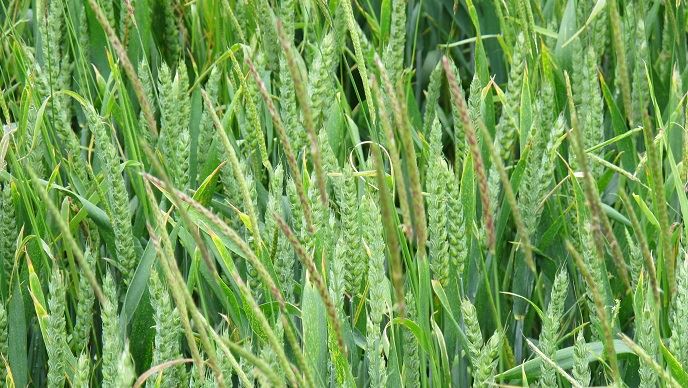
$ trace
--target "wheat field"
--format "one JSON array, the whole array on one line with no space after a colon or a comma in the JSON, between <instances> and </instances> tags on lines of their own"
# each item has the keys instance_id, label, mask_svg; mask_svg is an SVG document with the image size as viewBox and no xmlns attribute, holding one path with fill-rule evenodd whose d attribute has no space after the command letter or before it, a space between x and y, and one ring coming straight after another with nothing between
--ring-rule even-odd
<instances>
[{"instance_id":1,"label":"wheat field","mask_svg":"<svg viewBox=\"0 0 688 388\"><path fill-rule=\"evenodd\" d=\"M688 88L688 6L679 0L4 0L0 1L0 347L0 378L6 387L557 387L688 387L688 145L686 92Z\"/></svg>"}]
</instances>

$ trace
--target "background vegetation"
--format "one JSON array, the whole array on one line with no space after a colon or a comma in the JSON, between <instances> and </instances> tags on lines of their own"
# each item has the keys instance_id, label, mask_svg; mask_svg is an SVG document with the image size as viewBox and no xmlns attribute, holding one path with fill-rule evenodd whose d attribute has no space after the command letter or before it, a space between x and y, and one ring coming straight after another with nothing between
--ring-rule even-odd
<instances>
[{"instance_id":1,"label":"background vegetation","mask_svg":"<svg viewBox=\"0 0 688 388\"><path fill-rule=\"evenodd\" d=\"M198 0L3 0L0 9L0 261L0 374L7 386L347 386L397 387L525 385L556 386L688 386L688 270L684 221L688 215L688 137L686 133L686 6L682 1L550 0Z\"/></svg>"}]
</instances>

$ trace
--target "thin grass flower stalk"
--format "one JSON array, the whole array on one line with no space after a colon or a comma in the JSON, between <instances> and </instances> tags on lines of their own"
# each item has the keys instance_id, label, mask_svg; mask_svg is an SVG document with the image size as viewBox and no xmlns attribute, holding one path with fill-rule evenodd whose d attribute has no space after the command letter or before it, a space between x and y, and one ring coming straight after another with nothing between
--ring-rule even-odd
<instances>
[{"instance_id":1,"label":"thin grass flower stalk","mask_svg":"<svg viewBox=\"0 0 688 388\"><path fill-rule=\"evenodd\" d=\"M289 101L289 107L282 109L282 115L286 117L283 121L280 116L263 81L256 70L251 60L247 56L246 60L250 71L257 85L270 114L279 139L282 144L290 172L292 177L300 177L301 173L297 164L296 156L300 147L296 147L296 154L292 146L293 138L290 137L289 130L292 126L296 125L296 107L290 104L294 101L293 86L291 90L291 100L281 91L282 96L281 102ZM301 179L295 179L288 181L293 184L295 193L298 194L298 200L300 208L303 212L308 229L312 231L312 224L311 207L307 200L305 190ZM281 84L294 81L285 74L286 79L282 79ZM290 112L292 107L295 112ZM290 110L286 114L285 110ZM294 117L290 117L293 113ZM288 122L293 119L293 122Z\"/></svg>"},{"instance_id":2,"label":"thin grass flower stalk","mask_svg":"<svg viewBox=\"0 0 688 388\"><path fill-rule=\"evenodd\" d=\"M644 269L646 271L648 277L655 301L655 303L659 303L660 295L658 282L654 260L650 251L646 237L643 235L641 226L638 218L628 196L624 191L620 191L620 196L628 215L635 233L642 256L644 260ZM641 273L643 268L641 267Z\"/></svg>"},{"instance_id":3,"label":"thin grass flower stalk","mask_svg":"<svg viewBox=\"0 0 688 388\"><path fill-rule=\"evenodd\" d=\"M607 3L607 7L611 29L611 35L612 45L614 49L620 82L620 86L624 111L627 119L632 122L632 110L631 83L629 79L628 63L626 57L626 50L624 42L620 16L617 2L611 1Z\"/></svg>"},{"instance_id":4,"label":"thin grass flower stalk","mask_svg":"<svg viewBox=\"0 0 688 388\"><path fill-rule=\"evenodd\" d=\"M371 81L372 88L376 102L379 108L379 121L386 139L385 147L387 148L391 161L391 168L393 171L395 187L399 200L401 210L402 224L403 231L409 239L413 238L414 233L411 216L410 206L410 202L408 198L407 187L404 181L403 171L398 148L395 138L392 121L383 101L383 92L374 78ZM429 133L429 129L424 133Z\"/></svg>"},{"instance_id":5,"label":"thin grass flower stalk","mask_svg":"<svg viewBox=\"0 0 688 388\"><path fill-rule=\"evenodd\" d=\"M105 32L107 39L113 47L119 58L123 68L127 76L132 83L134 92L141 107L141 109L146 120L147 127L153 134L157 138L158 130L153 109L150 102L146 96L141 80L137 75L133 65L129 58L126 50L117 35L113 27L113 23L108 22L108 18L101 7L95 0L88 0L88 5L94 13L98 22Z\"/></svg>"},{"instance_id":6,"label":"thin grass flower stalk","mask_svg":"<svg viewBox=\"0 0 688 388\"><path fill-rule=\"evenodd\" d=\"M486 245L493 252L496 242L494 221L489 198L488 185L483 161L481 152L479 148L477 138L474 127L472 126L462 91L458 85L454 74L447 58L443 58L443 65L449 84L453 103L457 105L462 122L477 178L479 188L482 207L484 227L487 233Z\"/></svg>"},{"instance_id":7,"label":"thin grass flower stalk","mask_svg":"<svg viewBox=\"0 0 688 388\"><path fill-rule=\"evenodd\" d=\"M308 270L309 274L325 305L330 323L331 323L337 335L337 340L339 348L346 354L347 352L342 335L341 326L334 304L327 293L325 285L322 278L317 270L312 258L297 239L293 232L281 217L276 216L276 220L280 228L294 248L298 257L304 266Z\"/></svg>"},{"instance_id":8,"label":"thin grass flower stalk","mask_svg":"<svg viewBox=\"0 0 688 388\"><path fill-rule=\"evenodd\" d=\"M341 2L341 7L346 18L347 25L354 49L355 59L362 82L368 108L368 112L371 118L371 123L374 123L378 120L376 119L371 87L370 85L368 71L364 54L366 44L365 39L365 35L361 33L360 27L356 22L351 0L345 0Z\"/></svg>"},{"instance_id":9,"label":"thin grass flower stalk","mask_svg":"<svg viewBox=\"0 0 688 388\"><path fill-rule=\"evenodd\" d=\"M223 125L214 110L215 109L209 97L205 91L201 91L206 107L210 113L217 132L220 136L221 141L229 161L229 166L231 167L233 175L237 183L252 226L251 231L252 236L255 240L254 242L258 247L262 247L262 240L258 228L258 219L256 210L253 204L246 179L242 173L242 169L236 151L230 142Z\"/></svg>"},{"instance_id":10,"label":"thin grass flower stalk","mask_svg":"<svg viewBox=\"0 0 688 388\"><path fill-rule=\"evenodd\" d=\"M417 245L417 255L419 259L426 259L426 254L427 232L424 202L422 199L422 191L416 153L412 138L411 127L408 117L404 113L402 101L405 101L404 94L400 88L394 88L380 59L376 57L376 64L378 68L384 89L391 100L392 109L395 124L399 129L400 138L407 164L410 186L410 200L413 211L413 230Z\"/></svg>"},{"instance_id":11,"label":"thin grass flower stalk","mask_svg":"<svg viewBox=\"0 0 688 388\"><path fill-rule=\"evenodd\" d=\"M597 314L601 323L604 334L602 340L604 347L605 355L609 360L613 378L617 383L621 380L618 365L618 359L613 347L612 336L612 330L609 319L607 315L607 310L604 304L597 286L585 263L580 255L571 244L567 240L566 248L573 257L587 285L591 290Z\"/></svg>"},{"instance_id":12,"label":"thin grass flower stalk","mask_svg":"<svg viewBox=\"0 0 688 388\"><path fill-rule=\"evenodd\" d=\"M401 257L399 251L400 245L394 214L393 202L386 179L386 175L384 171L384 164L381 151L379 145L374 145L371 151L375 170L375 178L378 189L380 206L386 246L389 254L389 270L395 295L394 308L401 317L405 316L405 303Z\"/></svg>"},{"instance_id":13,"label":"thin grass flower stalk","mask_svg":"<svg viewBox=\"0 0 688 388\"><path fill-rule=\"evenodd\" d=\"M310 151L314 167L316 180L322 205L327 207L328 199L325 183L325 179L320 152L317 140L317 133L310 99L308 96L305 85L307 81L304 80L296 62L294 49L291 42L289 42L284 34L282 24L278 22L277 27L279 39L286 56L289 72L294 83L296 97L300 105L303 115L303 120L310 142ZM367 75L364 81L367 82Z\"/></svg>"},{"instance_id":14,"label":"thin grass flower stalk","mask_svg":"<svg viewBox=\"0 0 688 388\"><path fill-rule=\"evenodd\" d=\"M623 282L627 289L630 289L630 280L624 260L617 241L608 218L603 212L600 198L588 162L583 143L583 136L574 102L570 80L568 73L565 73L567 97L572 129L570 140L577 159L580 164L583 175L583 186L587 204L592 218L591 223L593 230L593 241L596 250L598 261L604 251L603 240L597 237L605 236L608 241L612 252L612 257L618 271Z\"/></svg>"}]
</instances>

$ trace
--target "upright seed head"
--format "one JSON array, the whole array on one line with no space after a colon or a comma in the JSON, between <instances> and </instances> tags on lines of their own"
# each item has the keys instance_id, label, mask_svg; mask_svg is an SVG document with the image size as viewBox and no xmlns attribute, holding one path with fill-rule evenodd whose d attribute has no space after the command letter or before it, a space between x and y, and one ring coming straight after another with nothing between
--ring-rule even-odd
<instances>
[{"instance_id":1,"label":"upright seed head","mask_svg":"<svg viewBox=\"0 0 688 388\"><path fill-rule=\"evenodd\" d=\"M496 366L498 359L499 352L503 338L503 333L499 330L494 333L483 347L480 353L477 366L474 366L473 379L473 387L482 387L489 383L494 378Z\"/></svg>"},{"instance_id":2,"label":"upright seed head","mask_svg":"<svg viewBox=\"0 0 688 388\"><path fill-rule=\"evenodd\" d=\"M47 338L45 339L48 356L48 386L60 387L64 385L66 371L67 355L70 351L67 344L67 338L65 312L66 306L64 282L60 270L56 264L53 270L49 287L50 295L48 303L50 311L46 328Z\"/></svg>"},{"instance_id":3,"label":"upright seed head","mask_svg":"<svg viewBox=\"0 0 688 388\"><path fill-rule=\"evenodd\" d=\"M80 272L77 293L76 320L72 332L71 343L71 347L77 355L82 352L88 345L93 319L93 309L95 297L83 269ZM84 253L86 258L93 271L93 255L88 250Z\"/></svg>"},{"instance_id":4,"label":"upright seed head","mask_svg":"<svg viewBox=\"0 0 688 388\"><path fill-rule=\"evenodd\" d=\"M149 283L149 287L151 299L151 303L154 309L155 331L155 335L152 364L157 365L181 357L180 346L181 329L179 313L173 306L168 290L162 282L156 270L151 272ZM187 379L183 366L176 366L165 369L162 378L163 385L170 386L181 386ZM156 379L152 378L148 381L152 382Z\"/></svg>"},{"instance_id":5,"label":"upright seed head","mask_svg":"<svg viewBox=\"0 0 688 388\"><path fill-rule=\"evenodd\" d=\"M119 267L126 286L130 282L138 264L131 221L131 214L129 206L129 195L126 189L124 181L120 171L120 160L116 150L111 141L111 137L106 128L105 124L92 107L87 107L86 113L89 126L95 138L96 144L96 151L103 163L109 197L110 219L115 237L115 248Z\"/></svg>"},{"instance_id":6,"label":"upright seed head","mask_svg":"<svg viewBox=\"0 0 688 388\"><path fill-rule=\"evenodd\" d=\"M574 379L583 386L589 386L591 378L591 373L588 361L588 357L590 356L590 351L586 344L582 329L578 334L575 341L573 355L574 364L572 372Z\"/></svg>"},{"instance_id":7,"label":"upright seed head","mask_svg":"<svg viewBox=\"0 0 688 388\"><path fill-rule=\"evenodd\" d=\"M18 234L16 222L15 207L12 194L11 181L6 181L2 186L0 193L0 256L2 259L2 267L5 290L10 290L10 282L14 265L14 261Z\"/></svg>"},{"instance_id":8,"label":"upright seed head","mask_svg":"<svg viewBox=\"0 0 688 388\"><path fill-rule=\"evenodd\" d=\"M420 387L420 375L419 371L420 365L418 343L415 336L408 329L403 331L403 371L404 387L415 388ZM405 296L405 302L407 317L413 321L417 320L416 301L412 292L409 288Z\"/></svg>"},{"instance_id":9,"label":"upright seed head","mask_svg":"<svg viewBox=\"0 0 688 388\"><path fill-rule=\"evenodd\" d=\"M468 340L469 354L469 358L473 367L474 368L478 368L480 357L480 352L483 346L483 339L481 330L478 322L477 313L475 307L468 299L464 299L461 304L461 311L463 316L464 328L465 333Z\"/></svg>"},{"instance_id":10,"label":"upright seed head","mask_svg":"<svg viewBox=\"0 0 688 388\"><path fill-rule=\"evenodd\" d=\"M118 312L118 296L117 289L111 274L107 270L103 283L103 292L106 298L106 304L101 306L102 336L102 356L101 360L102 380L103 386L115 386L118 380L119 370L119 360L122 352L123 346L122 340L120 336L120 332Z\"/></svg>"},{"instance_id":11,"label":"upright seed head","mask_svg":"<svg viewBox=\"0 0 688 388\"><path fill-rule=\"evenodd\" d=\"M688 262L685 258L677 263L678 271L676 289L676 294L674 298L672 312L671 311L672 333L669 342L669 348L681 365L688 365L688 272Z\"/></svg>"},{"instance_id":12,"label":"upright seed head","mask_svg":"<svg viewBox=\"0 0 688 388\"><path fill-rule=\"evenodd\" d=\"M550 297L550 301L544 319L539 341L539 348L546 357L553 359L557 349L556 345L559 338L560 323L562 319L564 304L566 299L568 288L568 277L565 270L561 270L557 275L552 286ZM557 385L557 379L556 372L549 366L542 362L541 369L540 387L551 387Z\"/></svg>"}]
</instances>

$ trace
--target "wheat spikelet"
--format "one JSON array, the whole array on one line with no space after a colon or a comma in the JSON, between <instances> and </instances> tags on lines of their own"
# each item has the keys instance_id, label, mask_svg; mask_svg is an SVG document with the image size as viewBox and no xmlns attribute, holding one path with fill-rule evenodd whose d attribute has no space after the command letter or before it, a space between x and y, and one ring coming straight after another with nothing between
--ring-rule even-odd
<instances>
[{"instance_id":1,"label":"wheat spikelet","mask_svg":"<svg viewBox=\"0 0 688 388\"><path fill-rule=\"evenodd\" d=\"M48 302L49 311L46 327L47 336L45 340L46 344L46 350L48 354L48 374L47 379L49 387L62 387L64 384L67 365L67 355L70 351L67 344L67 338L65 312L66 306L64 282L59 269L56 265L53 270L49 285L50 295Z\"/></svg>"},{"instance_id":2,"label":"wheat spikelet","mask_svg":"<svg viewBox=\"0 0 688 388\"><path fill-rule=\"evenodd\" d=\"M543 325L539 340L539 347L543 354L549 359L553 359L557 348L557 344L559 336L560 323L562 319L563 311L568 289L568 277L565 270L561 270L557 275L554 281L551 292L550 300L545 317L543 319ZM541 377L539 381L541 387L552 387L557 385L557 377L555 372L549 365L541 364Z\"/></svg>"}]
</instances>

